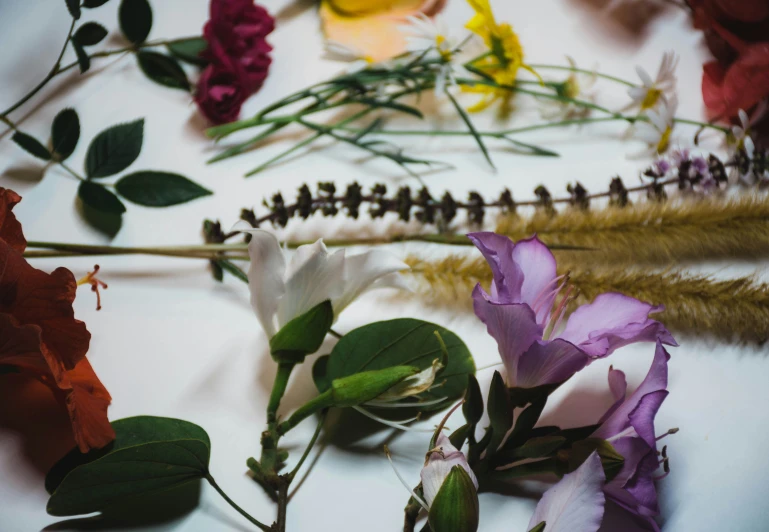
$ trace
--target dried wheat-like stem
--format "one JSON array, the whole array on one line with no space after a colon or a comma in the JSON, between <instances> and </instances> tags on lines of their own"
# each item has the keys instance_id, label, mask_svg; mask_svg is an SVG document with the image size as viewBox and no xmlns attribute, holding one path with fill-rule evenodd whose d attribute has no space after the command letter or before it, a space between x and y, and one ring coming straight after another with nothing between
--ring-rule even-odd
<instances>
[{"instance_id":1,"label":"dried wheat-like stem","mask_svg":"<svg viewBox=\"0 0 769 532\"><path fill-rule=\"evenodd\" d=\"M603 292L619 292L656 304L665 304L666 310L657 316L674 332L713 336L726 341L763 342L769 338L769 284L760 282L751 277L744 277L728 280L717 280L710 277L669 270L653 271L606 267L586 268L582 265L560 264L559 270L571 272L571 282L580 294L576 304L586 303ZM478 282L487 286L491 279L489 268L483 259L455 255L432 261L412 256L406 259L418 283L417 294L430 304L471 309L471 291Z\"/></svg>"},{"instance_id":2,"label":"dried wheat-like stem","mask_svg":"<svg viewBox=\"0 0 769 532\"><path fill-rule=\"evenodd\" d=\"M604 263L621 263L670 264L687 260L727 258L756 258L769 255L769 196L754 194L728 199L721 197L665 202L648 201L623 208L609 207L599 210L587 211L571 208L551 216L541 211L529 217L502 216L498 222L497 231L517 240L536 233L550 244L566 245L592 248L591 261L598 260ZM558 259L576 261L579 257L573 252L561 252Z\"/></svg>"}]
</instances>

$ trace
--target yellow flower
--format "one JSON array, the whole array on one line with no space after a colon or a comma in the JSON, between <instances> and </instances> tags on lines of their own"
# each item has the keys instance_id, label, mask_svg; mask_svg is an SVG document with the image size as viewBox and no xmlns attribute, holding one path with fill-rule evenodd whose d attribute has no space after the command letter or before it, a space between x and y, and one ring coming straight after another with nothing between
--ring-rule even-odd
<instances>
[{"instance_id":1,"label":"yellow flower","mask_svg":"<svg viewBox=\"0 0 769 532\"><path fill-rule=\"evenodd\" d=\"M404 36L398 29L409 17L421 14L432 16L441 10L446 0L321 0L319 13L326 38L350 48L359 50L377 61L387 59L406 51L406 42Z\"/></svg>"},{"instance_id":2,"label":"yellow flower","mask_svg":"<svg viewBox=\"0 0 769 532\"><path fill-rule=\"evenodd\" d=\"M537 74L523 62L523 50L517 35L513 30L510 24L505 23L501 24L497 23L488 0L467 0L476 13L471 20L466 24L466 28L481 37L489 50L489 54L477 61L473 62L472 66L491 78L498 85L509 87L514 86L520 67ZM503 98L507 104L512 94L510 90L479 84L473 87L467 87L466 91L484 94L484 98L469 109L472 113L486 108L499 98Z\"/></svg>"}]
</instances>

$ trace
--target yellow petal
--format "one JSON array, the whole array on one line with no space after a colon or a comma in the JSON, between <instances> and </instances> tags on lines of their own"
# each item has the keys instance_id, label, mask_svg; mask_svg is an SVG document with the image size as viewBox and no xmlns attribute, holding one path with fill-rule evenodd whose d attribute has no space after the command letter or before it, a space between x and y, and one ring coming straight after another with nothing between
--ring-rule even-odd
<instances>
[{"instance_id":1,"label":"yellow petal","mask_svg":"<svg viewBox=\"0 0 769 532\"><path fill-rule=\"evenodd\" d=\"M442 9L447 0L322 0L319 11L323 30L326 38L360 51L377 61L390 58L405 51L406 41L398 26L404 24L406 17L423 13L431 17Z\"/></svg>"}]
</instances>

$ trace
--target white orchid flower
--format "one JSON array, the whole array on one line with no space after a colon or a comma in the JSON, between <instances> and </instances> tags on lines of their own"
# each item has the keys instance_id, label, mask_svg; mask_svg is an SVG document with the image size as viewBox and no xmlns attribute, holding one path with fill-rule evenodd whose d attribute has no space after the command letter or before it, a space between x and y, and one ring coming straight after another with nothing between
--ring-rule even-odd
<instances>
[{"instance_id":1,"label":"white orchid flower","mask_svg":"<svg viewBox=\"0 0 769 532\"><path fill-rule=\"evenodd\" d=\"M639 107L641 111L645 111L655 108L659 103L671 100L675 97L676 91L676 79L675 71L678 64L679 58L673 51L663 53L663 57L656 78L653 80L646 70L638 64L636 67L636 71L642 83L640 86L632 87L627 91L632 100L631 107Z\"/></svg>"},{"instance_id":2,"label":"white orchid flower","mask_svg":"<svg viewBox=\"0 0 769 532\"><path fill-rule=\"evenodd\" d=\"M248 248L251 261L248 273L251 304L266 334L271 338L286 324L326 300L331 300L335 318L355 299L367 290L386 287L404 288L403 280L398 272L409 269L408 265L390 253L383 250L375 249L359 254L347 256L345 248L330 254L321 239L312 244L300 246L288 263L276 237L271 233L259 229L247 230L252 236Z\"/></svg>"}]
</instances>

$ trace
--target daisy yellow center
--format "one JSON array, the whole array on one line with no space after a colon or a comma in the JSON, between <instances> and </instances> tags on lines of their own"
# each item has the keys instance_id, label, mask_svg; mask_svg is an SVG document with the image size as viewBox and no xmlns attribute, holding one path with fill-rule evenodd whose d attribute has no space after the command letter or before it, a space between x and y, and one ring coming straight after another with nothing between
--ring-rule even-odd
<instances>
[{"instance_id":1,"label":"daisy yellow center","mask_svg":"<svg viewBox=\"0 0 769 532\"><path fill-rule=\"evenodd\" d=\"M649 88L644 98L641 103L641 110L647 110L652 108L655 106L662 96L662 92L658 89L654 88Z\"/></svg>"},{"instance_id":2,"label":"daisy yellow center","mask_svg":"<svg viewBox=\"0 0 769 532\"><path fill-rule=\"evenodd\" d=\"M672 129L669 125L662 134L656 148L658 154L662 154L662 153L666 152L669 146L672 133Z\"/></svg>"},{"instance_id":3,"label":"daisy yellow center","mask_svg":"<svg viewBox=\"0 0 769 532\"><path fill-rule=\"evenodd\" d=\"M417 11L423 2L423 0L325 0L331 8L340 13L350 16L362 16L379 12L410 11Z\"/></svg>"}]
</instances>

